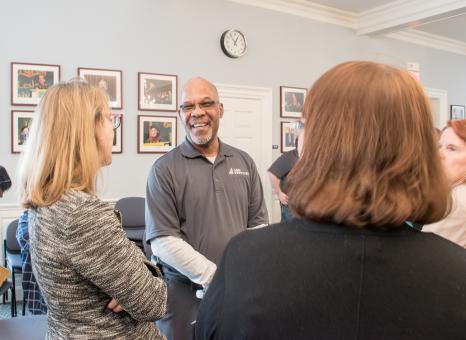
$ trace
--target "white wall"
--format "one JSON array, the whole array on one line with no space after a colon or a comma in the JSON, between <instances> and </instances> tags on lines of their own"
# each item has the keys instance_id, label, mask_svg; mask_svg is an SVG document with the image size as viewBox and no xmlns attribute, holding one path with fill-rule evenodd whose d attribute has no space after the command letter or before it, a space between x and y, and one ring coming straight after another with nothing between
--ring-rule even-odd
<instances>
[{"instance_id":1,"label":"white wall","mask_svg":"<svg viewBox=\"0 0 466 340\"><path fill-rule=\"evenodd\" d=\"M421 63L421 79L425 86L448 90L449 103L466 104L466 57L384 38L357 37L348 29L276 12L219 0L83 0L79 1L45 0L40 1L25 0L21 1L0 1L0 103L0 161L11 173L15 172L19 156L11 154L10 109L10 65L11 61L57 64L62 66L62 79L66 80L76 75L77 67L89 67L117 69L123 70L124 154L114 156L114 163L103 172L106 185L101 196L110 200L127 195L144 195L146 176L151 165L158 156L154 154L137 154L136 140L137 90L137 71L147 72L177 74L181 84L192 76L201 75L215 82L273 88L274 144L279 144L279 85L308 87L328 68L340 62L353 59L366 59L404 66L409 61ZM219 45L220 33L229 28L238 28L246 34L249 46L247 56L234 61L224 56ZM9 191L2 200L2 204L17 202L16 193Z\"/></svg>"}]
</instances>

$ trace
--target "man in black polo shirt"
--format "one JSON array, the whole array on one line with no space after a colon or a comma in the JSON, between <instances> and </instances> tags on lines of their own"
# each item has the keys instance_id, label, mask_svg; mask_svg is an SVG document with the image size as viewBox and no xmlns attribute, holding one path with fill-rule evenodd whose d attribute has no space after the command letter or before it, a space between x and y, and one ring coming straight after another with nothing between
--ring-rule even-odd
<instances>
[{"instance_id":1,"label":"man in black polo shirt","mask_svg":"<svg viewBox=\"0 0 466 340\"><path fill-rule=\"evenodd\" d=\"M298 138L296 138L295 143L296 148L292 150L285 152L273 162L268 171L269 176L272 187L279 200L281 209L281 223L291 219L293 216L291 211L288 207L288 198L286 186L286 179L288 175L298 160L299 159L298 150Z\"/></svg>"},{"instance_id":2,"label":"man in black polo shirt","mask_svg":"<svg viewBox=\"0 0 466 340\"><path fill-rule=\"evenodd\" d=\"M186 140L179 146L156 161L151 169L148 178L146 196L146 238L151 245L152 251L161 265L168 285L168 298L167 315L157 323L168 339L191 339L200 299L211 281L226 245L231 238L247 228L267 224L268 220L261 182L254 162L247 153L221 142L217 136L220 120L223 115L223 104L219 102L218 92L214 85L202 78L195 78L188 81L182 92L180 109L179 113L187 134Z\"/></svg>"}]
</instances>

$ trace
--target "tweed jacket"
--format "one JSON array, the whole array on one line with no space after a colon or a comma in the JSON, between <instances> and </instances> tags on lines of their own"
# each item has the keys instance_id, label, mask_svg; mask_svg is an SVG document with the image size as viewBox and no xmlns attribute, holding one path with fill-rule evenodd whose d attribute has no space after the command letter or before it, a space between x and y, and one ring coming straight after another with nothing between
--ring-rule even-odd
<instances>
[{"instance_id":1,"label":"tweed jacket","mask_svg":"<svg viewBox=\"0 0 466 340\"><path fill-rule=\"evenodd\" d=\"M153 322L164 316L166 308L166 286L157 269L146 259L144 255L126 236L121 224L121 218L113 209L111 205L102 201L98 198L80 191L68 190L60 200L49 206L29 209L29 217L30 247L33 270L48 307L48 326L47 339L165 339ZM115 298L124 307L124 312L115 313L105 308L111 298Z\"/></svg>"}]
</instances>

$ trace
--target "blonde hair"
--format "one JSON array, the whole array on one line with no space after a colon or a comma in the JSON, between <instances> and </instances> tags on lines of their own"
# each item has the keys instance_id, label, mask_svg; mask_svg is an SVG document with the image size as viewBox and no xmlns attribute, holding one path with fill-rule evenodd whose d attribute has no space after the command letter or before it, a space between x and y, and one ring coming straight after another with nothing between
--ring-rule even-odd
<instances>
[{"instance_id":1,"label":"blonde hair","mask_svg":"<svg viewBox=\"0 0 466 340\"><path fill-rule=\"evenodd\" d=\"M50 88L44 96L34 118L25 152L20 163L19 172L19 188L20 200L24 207L39 206L48 206L59 200L68 188L83 191L95 195L96 177L101 165L100 156L101 152L99 144L96 139L96 127L103 122L103 114L108 112L108 104L106 96L102 90L92 86L81 80L73 80L65 83L60 83Z\"/></svg>"},{"instance_id":2,"label":"blonde hair","mask_svg":"<svg viewBox=\"0 0 466 340\"><path fill-rule=\"evenodd\" d=\"M291 188L289 192L290 206L297 215L319 221L362 227L388 228L402 225L405 220L426 224L441 220L450 210L450 194L448 182L442 170L428 101L420 85L405 71L381 64L370 62L355 61L341 64L326 72L314 85L308 93L303 109L305 124L302 157L290 175Z\"/></svg>"}]
</instances>

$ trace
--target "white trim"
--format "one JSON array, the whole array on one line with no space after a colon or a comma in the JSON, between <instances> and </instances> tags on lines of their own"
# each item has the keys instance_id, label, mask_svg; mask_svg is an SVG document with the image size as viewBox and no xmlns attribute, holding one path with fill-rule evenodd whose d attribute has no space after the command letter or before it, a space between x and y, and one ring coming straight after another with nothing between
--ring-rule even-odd
<instances>
[{"instance_id":1,"label":"white trim","mask_svg":"<svg viewBox=\"0 0 466 340\"><path fill-rule=\"evenodd\" d=\"M394 33L387 34L386 37L403 41L420 45L462 55L466 55L466 43L458 40L452 39L418 30L407 30Z\"/></svg>"},{"instance_id":2,"label":"white trim","mask_svg":"<svg viewBox=\"0 0 466 340\"><path fill-rule=\"evenodd\" d=\"M355 29L357 28L357 23L355 14L351 12L319 4L304 0L229 0L229 1L241 4L253 6L285 13L307 18L322 22L324 22Z\"/></svg>"},{"instance_id":3,"label":"white trim","mask_svg":"<svg viewBox=\"0 0 466 340\"><path fill-rule=\"evenodd\" d=\"M362 12L357 16L358 25L357 34L362 35L387 33L397 31L404 28L415 27L428 22L446 18L466 12L466 0L397 0L385 5L379 6L373 9Z\"/></svg>"},{"instance_id":4,"label":"white trim","mask_svg":"<svg viewBox=\"0 0 466 340\"><path fill-rule=\"evenodd\" d=\"M436 99L439 100L439 124L438 128L440 128L444 127L449 119L448 95L448 94L447 90L424 87L424 90L427 96L432 99Z\"/></svg>"},{"instance_id":5,"label":"white trim","mask_svg":"<svg viewBox=\"0 0 466 340\"><path fill-rule=\"evenodd\" d=\"M261 126L260 126L262 138L260 147L262 158L261 170L260 175L264 192L265 199L270 221L272 217L272 200L273 198L271 189L266 171L272 162L272 130L273 126L272 121L272 116L271 112L273 112L272 103L272 89L266 88L246 86L215 83L219 93L220 98L225 97L233 97L246 98L258 100L261 102L262 106Z\"/></svg>"}]
</instances>

